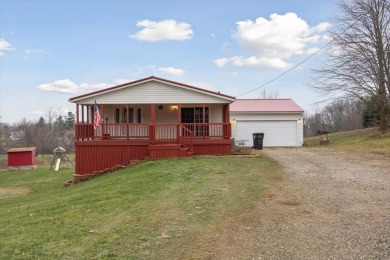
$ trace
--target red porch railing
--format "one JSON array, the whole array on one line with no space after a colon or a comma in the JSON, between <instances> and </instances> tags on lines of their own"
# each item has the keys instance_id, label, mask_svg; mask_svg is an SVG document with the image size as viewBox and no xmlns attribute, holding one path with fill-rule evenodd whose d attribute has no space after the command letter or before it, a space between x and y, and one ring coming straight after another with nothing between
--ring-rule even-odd
<instances>
[{"instance_id":1,"label":"red porch railing","mask_svg":"<svg viewBox=\"0 0 390 260\"><path fill-rule=\"evenodd\" d=\"M162 143L188 143L190 139L230 139L231 135L231 123L194 123L172 124L148 124L142 123L138 124L124 123L108 123L100 125L96 130L93 128L93 124L76 124L76 140L80 141L87 140L149 140L151 144Z\"/></svg>"},{"instance_id":2,"label":"red porch railing","mask_svg":"<svg viewBox=\"0 0 390 260\"><path fill-rule=\"evenodd\" d=\"M114 140L121 139L119 140L128 139L149 139L149 128L150 124L143 124L111 123L101 124L95 131L93 124L76 124L76 140L80 141L81 140L92 140L107 139Z\"/></svg>"},{"instance_id":3,"label":"red porch railing","mask_svg":"<svg viewBox=\"0 0 390 260\"><path fill-rule=\"evenodd\" d=\"M181 144L185 147L189 148L189 149L192 153L194 152L193 147L193 131L192 131L183 125L180 125L180 127L178 127L179 130L182 135L181 136Z\"/></svg>"}]
</instances>

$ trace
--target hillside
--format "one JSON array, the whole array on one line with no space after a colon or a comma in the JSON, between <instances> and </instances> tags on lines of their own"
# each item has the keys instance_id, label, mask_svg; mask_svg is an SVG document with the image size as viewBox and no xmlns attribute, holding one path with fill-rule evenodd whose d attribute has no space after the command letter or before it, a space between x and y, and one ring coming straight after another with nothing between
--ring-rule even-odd
<instances>
[{"instance_id":1,"label":"hillside","mask_svg":"<svg viewBox=\"0 0 390 260\"><path fill-rule=\"evenodd\" d=\"M0 170L0 232L3 236L0 240L0 259L25 259L29 258L50 259L103 259L116 257L122 259L207 259L218 246L218 236L230 237L230 223L239 223L266 193L269 187L280 180L281 167L274 161L263 157L192 157L194 158L146 161L139 165L95 178L93 180L66 188L61 188L63 182L72 178L73 168L66 169L56 172L48 170L48 166L41 166L35 171L11 172Z\"/></svg>"},{"instance_id":2,"label":"hillside","mask_svg":"<svg viewBox=\"0 0 390 260\"><path fill-rule=\"evenodd\" d=\"M368 129L363 129L351 131L336 133L328 135L330 144L322 147L329 147L351 151L358 152L366 152L378 154L390 155L390 132L383 134L375 128L366 128ZM320 147L320 136L305 138L306 145L309 147Z\"/></svg>"}]
</instances>

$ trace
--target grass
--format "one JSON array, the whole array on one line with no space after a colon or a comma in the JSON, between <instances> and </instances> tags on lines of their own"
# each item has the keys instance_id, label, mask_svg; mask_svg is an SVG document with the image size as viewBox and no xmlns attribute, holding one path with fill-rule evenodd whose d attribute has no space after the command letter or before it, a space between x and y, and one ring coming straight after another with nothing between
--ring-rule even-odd
<instances>
[{"instance_id":1,"label":"grass","mask_svg":"<svg viewBox=\"0 0 390 260\"><path fill-rule=\"evenodd\" d=\"M337 133L328 135L329 137L330 144L323 147L330 147L349 151L358 152L366 152L373 153L377 154L390 155L390 131L384 134L373 128L369 128L367 129L363 129L352 131ZM316 137L305 138L305 141L308 147L320 147L320 139L318 136Z\"/></svg>"},{"instance_id":2,"label":"grass","mask_svg":"<svg viewBox=\"0 0 390 260\"><path fill-rule=\"evenodd\" d=\"M101 176L90 181L62 189L62 182L71 179L73 169L66 169L59 172L49 171L47 167L40 166L36 171L14 172L0 171L0 188L17 191L14 195L0 197L0 259L14 258L19 259L31 258L94 259L98 258L157 259L207 258L218 240L218 234L229 231L225 228L233 221L237 221L254 207L258 200L264 196L269 186L280 178L281 169L277 163L266 158L258 157L251 158L207 157L195 157L186 159L174 159L151 161L114 173Z\"/></svg>"},{"instance_id":3,"label":"grass","mask_svg":"<svg viewBox=\"0 0 390 260\"><path fill-rule=\"evenodd\" d=\"M36 161L37 165L46 165L51 164L53 158L53 154L40 154L36 157ZM8 156L6 155L0 155L0 169L5 169L9 166L7 166L8 160ZM73 153L66 153L66 155L71 162L72 160L73 164L75 160L75 154Z\"/></svg>"}]
</instances>

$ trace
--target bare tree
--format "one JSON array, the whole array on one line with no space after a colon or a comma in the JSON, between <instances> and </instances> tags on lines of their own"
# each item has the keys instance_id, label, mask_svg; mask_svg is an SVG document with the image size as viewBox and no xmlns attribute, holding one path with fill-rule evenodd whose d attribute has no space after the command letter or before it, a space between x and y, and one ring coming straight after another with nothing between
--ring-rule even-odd
<instances>
[{"instance_id":1,"label":"bare tree","mask_svg":"<svg viewBox=\"0 0 390 260\"><path fill-rule=\"evenodd\" d=\"M259 98L266 99L277 99L278 97L278 91L268 91L264 89L263 90L259 96Z\"/></svg>"},{"instance_id":2,"label":"bare tree","mask_svg":"<svg viewBox=\"0 0 390 260\"><path fill-rule=\"evenodd\" d=\"M316 135L317 130L321 129L325 129L331 132L337 132L353 130L362 128L362 120L364 108L364 104L361 100L353 99L345 100L341 99L339 100L335 100L323 108L319 109L317 108L314 114L306 114L305 117L306 136L311 136Z\"/></svg>"},{"instance_id":3,"label":"bare tree","mask_svg":"<svg viewBox=\"0 0 390 260\"><path fill-rule=\"evenodd\" d=\"M366 102L374 98L380 110L380 120L379 124L382 131L387 129L387 121L390 91L390 9L390 5L388 0L342 0L339 6L343 15L338 18L338 25L333 33L331 33L332 43L328 53L328 59L323 63L321 67L315 70L317 76L312 86L321 93L334 97L350 97L357 98Z\"/></svg>"},{"instance_id":4,"label":"bare tree","mask_svg":"<svg viewBox=\"0 0 390 260\"><path fill-rule=\"evenodd\" d=\"M46 120L47 118L47 123L49 127L50 133L54 134L53 133L53 129L54 123L56 119L58 116L58 111L57 111L52 107L51 107L45 112Z\"/></svg>"}]
</instances>

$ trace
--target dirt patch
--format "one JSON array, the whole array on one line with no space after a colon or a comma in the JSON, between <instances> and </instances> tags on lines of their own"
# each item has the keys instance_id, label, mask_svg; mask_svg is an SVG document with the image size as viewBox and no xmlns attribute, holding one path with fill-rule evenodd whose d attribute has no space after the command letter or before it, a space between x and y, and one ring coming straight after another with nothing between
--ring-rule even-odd
<instances>
[{"instance_id":1,"label":"dirt patch","mask_svg":"<svg viewBox=\"0 0 390 260\"><path fill-rule=\"evenodd\" d=\"M358 154L327 149L303 149L267 149L258 153L273 158L284 166L284 173L283 178L278 179L276 185L271 187L267 196L258 203L252 211L241 216L227 225L218 236L217 250L212 258L221 259L364 259L368 258L381 259L390 259L390 162L387 157L373 154Z\"/></svg>"},{"instance_id":2,"label":"dirt patch","mask_svg":"<svg viewBox=\"0 0 390 260\"><path fill-rule=\"evenodd\" d=\"M29 188L23 187L20 187L16 188L0 188L0 199L3 198L16 195L20 195L28 193L30 190Z\"/></svg>"}]
</instances>

